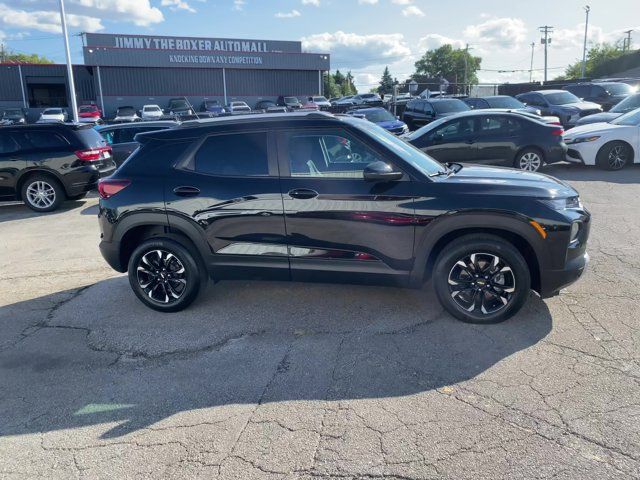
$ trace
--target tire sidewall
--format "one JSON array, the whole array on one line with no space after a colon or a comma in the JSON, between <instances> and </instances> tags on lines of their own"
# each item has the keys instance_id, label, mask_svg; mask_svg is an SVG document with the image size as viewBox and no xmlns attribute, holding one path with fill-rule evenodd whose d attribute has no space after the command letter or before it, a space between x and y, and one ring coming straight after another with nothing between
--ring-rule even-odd
<instances>
[{"instance_id":1,"label":"tire sidewall","mask_svg":"<svg viewBox=\"0 0 640 480\"><path fill-rule=\"evenodd\" d=\"M506 320L518 312L528 298L531 286L530 273L526 261L514 246L496 237L490 241L486 238L466 241L458 241L443 250L437 258L432 278L432 282L439 300L445 309L456 318L467 323L487 324L498 323ZM453 299L450 294L448 284L449 274L455 263L463 257L474 252L494 254L504 259L511 267L515 276L516 286L514 297L506 307L493 314L488 315L478 314L472 314L463 310Z\"/></svg>"},{"instance_id":2,"label":"tire sidewall","mask_svg":"<svg viewBox=\"0 0 640 480\"><path fill-rule=\"evenodd\" d=\"M513 164L516 169L523 171L534 172L538 172L544 164L544 156L540 150L533 148L526 148L522 150L517 154ZM535 170L526 170L520 167L520 162L523 156L528 153L534 153L539 156L540 160L540 166Z\"/></svg>"},{"instance_id":3,"label":"tire sidewall","mask_svg":"<svg viewBox=\"0 0 640 480\"><path fill-rule=\"evenodd\" d=\"M613 141L604 145L598 152L596 156L596 163L599 168L606 170L613 171L617 171L622 169L630 163L628 158L621 167L617 168L612 168L609 163L608 157L612 149L618 146L623 146L629 154L629 147L625 143L617 141Z\"/></svg>"},{"instance_id":4,"label":"tire sidewall","mask_svg":"<svg viewBox=\"0 0 640 480\"><path fill-rule=\"evenodd\" d=\"M27 207L34 211L44 213L56 210L66 198L65 192L61 184L55 179L47 175L41 175L37 174L30 177L23 183L21 190L21 198ZM28 200L27 191L30 185L39 181L45 182L48 184L54 189L55 195L55 200L49 207L43 208L34 205Z\"/></svg>"},{"instance_id":5,"label":"tire sidewall","mask_svg":"<svg viewBox=\"0 0 640 480\"><path fill-rule=\"evenodd\" d=\"M184 309L194 301L200 291L201 279L201 273L193 253L188 248L173 240L166 238L157 238L145 241L134 250L130 257L128 265L128 275L130 286L138 298L148 307L161 312L176 312ZM180 298L176 302L168 304L163 304L150 299L138 283L137 272L137 268L141 258L147 253L157 249L168 251L178 258L186 270L185 275L187 282L186 290Z\"/></svg>"}]
</instances>

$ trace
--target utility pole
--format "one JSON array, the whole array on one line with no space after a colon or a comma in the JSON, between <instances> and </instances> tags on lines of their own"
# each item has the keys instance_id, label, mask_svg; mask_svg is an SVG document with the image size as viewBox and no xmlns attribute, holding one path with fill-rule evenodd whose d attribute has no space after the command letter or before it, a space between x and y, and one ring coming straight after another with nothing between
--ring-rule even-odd
<instances>
[{"instance_id":1,"label":"utility pole","mask_svg":"<svg viewBox=\"0 0 640 480\"><path fill-rule=\"evenodd\" d=\"M64 0L60 0L60 8L61 24L65 48L67 68L68 81L72 112L72 118L75 123L79 123L75 86L72 67L67 28L65 15Z\"/></svg>"},{"instance_id":2,"label":"utility pole","mask_svg":"<svg viewBox=\"0 0 640 480\"><path fill-rule=\"evenodd\" d=\"M470 48L468 42L465 47L464 64L464 94L469 94L468 81L468 62L469 52Z\"/></svg>"},{"instance_id":3,"label":"utility pole","mask_svg":"<svg viewBox=\"0 0 640 480\"><path fill-rule=\"evenodd\" d=\"M532 83L532 78L533 66L534 56L535 42L532 42L531 45L531 57L529 73L530 71L530 77L529 82Z\"/></svg>"},{"instance_id":4,"label":"utility pole","mask_svg":"<svg viewBox=\"0 0 640 480\"><path fill-rule=\"evenodd\" d=\"M5 63L5 50L4 43L0 43L0 63Z\"/></svg>"},{"instance_id":5,"label":"utility pole","mask_svg":"<svg viewBox=\"0 0 640 480\"><path fill-rule=\"evenodd\" d=\"M581 72L581 78L584 79L585 77L586 64L587 44L588 24L589 18L590 8L587 4L584 8L586 14L585 27L584 37L583 50L583 56Z\"/></svg>"},{"instance_id":6,"label":"utility pole","mask_svg":"<svg viewBox=\"0 0 640 480\"><path fill-rule=\"evenodd\" d=\"M548 72L548 46L551 42L551 38L549 38L549 34L553 32L554 27L546 25L539 27L539 31L544 34L544 38L541 39L541 42L544 46L544 82L548 81L547 80Z\"/></svg>"},{"instance_id":7,"label":"utility pole","mask_svg":"<svg viewBox=\"0 0 640 480\"><path fill-rule=\"evenodd\" d=\"M631 50L631 34L634 30L629 30L622 32L628 35L623 40L623 52L627 52Z\"/></svg>"}]
</instances>

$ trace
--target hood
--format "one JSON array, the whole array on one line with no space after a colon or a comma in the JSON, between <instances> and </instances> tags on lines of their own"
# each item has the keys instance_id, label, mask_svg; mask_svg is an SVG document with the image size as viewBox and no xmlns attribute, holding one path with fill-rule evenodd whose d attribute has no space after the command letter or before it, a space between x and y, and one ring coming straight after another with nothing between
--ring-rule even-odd
<instances>
[{"instance_id":1,"label":"hood","mask_svg":"<svg viewBox=\"0 0 640 480\"><path fill-rule=\"evenodd\" d=\"M574 103L563 105L554 105L554 107L559 108L567 109L568 110L573 109L577 111L594 110L594 109L601 110L602 108L600 105L592 102L583 101L581 102Z\"/></svg>"},{"instance_id":2,"label":"hood","mask_svg":"<svg viewBox=\"0 0 640 480\"><path fill-rule=\"evenodd\" d=\"M598 122L585 125L577 126L566 131L564 135L565 140L571 138L584 134L595 134L609 132L615 129L621 128L625 126L616 125L609 123Z\"/></svg>"},{"instance_id":3,"label":"hood","mask_svg":"<svg viewBox=\"0 0 640 480\"><path fill-rule=\"evenodd\" d=\"M383 128L387 129L391 129L403 127L405 123L399 120L387 120L389 121L377 122L376 123L377 125Z\"/></svg>"},{"instance_id":4,"label":"hood","mask_svg":"<svg viewBox=\"0 0 640 480\"><path fill-rule=\"evenodd\" d=\"M578 120L577 125L584 125L603 122L608 122L622 115L621 113L604 112L596 114L589 115Z\"/></svg>"},{"instance_id":5,"label":"hood","mask_svg":"<svg viewBox=\"0 0 640 480\"><path fill-rule=\"evenodd\" d=\"M441 177L443 182L454 184L463 183L467 185L476 183L481 189L480 193L486 193L488 185L492 187L492 193L498 195L525 195L540 198L562 198L579 195L572 187L554 177L538 173L522 171L510 168L477 166L479 165L465 165L459 172L448 177Z\"/></svg>"}]
</instances>

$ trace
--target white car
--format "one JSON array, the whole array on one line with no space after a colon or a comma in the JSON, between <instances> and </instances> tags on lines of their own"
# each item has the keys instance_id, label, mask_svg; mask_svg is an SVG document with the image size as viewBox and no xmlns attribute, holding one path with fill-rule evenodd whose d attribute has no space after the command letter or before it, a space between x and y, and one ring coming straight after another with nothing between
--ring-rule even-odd
<instances>
[{"instance_id":1,"label":"white car","mask_svg":"<svg viewBox=\"0 0 640 480\"><path fill-rule=\"evenodd\" d=\"M567 160L588 165L594 165L607 170L618 170L631 163L640 163L640 107L619 117L608 123L599 123L589 124L572 128L565 133L564 140L568 147Z\"/></svg>"},{"instance_id":2,"label":"white car","mask_svg":"<svg viewBox=\"0 0 640 480\"><path fill-rule=\"evenodd\" d=\"M67 113L64 109L60 108L46 108L41 114L39 118L36 123L63 123L67 121Z\"/></svg>"},{"instance_id":3,"label":"white car","mask_svg":"<svg viewBox=\"0 0 640 480\"><path fill-rule=\"evenodd\" d=\"M246 104L248 103L241 101L233 101L227 105L226 110L232 113L244 113L251 112L251 108Z\"/></svg>"},{"instance_id":4,"label":"white car","mask_svg":"<svg viewBox=\"0 0 640 480\"><path fill-rule=\"evenodd\" d=\"M144 105L141 112L141 118L144 120L159 120L163 116L163 112L161 108L157 105Z\"/></svg>"},{"instance_id":5,"label":"white car","mask_svg":"<svg viewBox=\"0 0 640 480\"><path fill-rule=\"evenodd\" d=\"M340 98L334 102L334 105L343 106L351 106L356 104L353 100L354 96L350 95L352 96L344 96Z\"/></svg>"},{"instance_id":6,"label":"white car","mask_svg":"<svg viewBox=\"0 0 640 480\"><path fill-rule=\"evenodd\" d=\"M120 122L134 122L140 120L140 118L137 114L136 110L130 106L117 107L116 115L113 121Z\"/></svg>"},{"instance_id":7,"label":"white car","mask_svg":"<svg viewBox=\"0 0 640 480\"><path fill-rule=\"evenodd\" d=\"M311 101L317 105L321 110L325 110L331 108L331 104L327 98L323 96L311 96L313 97L309 97Z\"/></svg>"}]
</instances>

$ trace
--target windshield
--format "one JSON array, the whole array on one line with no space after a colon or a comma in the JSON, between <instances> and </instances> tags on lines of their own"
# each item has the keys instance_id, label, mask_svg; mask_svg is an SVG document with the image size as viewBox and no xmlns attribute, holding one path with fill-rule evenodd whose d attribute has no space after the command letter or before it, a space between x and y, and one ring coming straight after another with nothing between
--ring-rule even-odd
<instances>
[{"instance_id":1,"label":"windshield","mask_svg":"<svg viewBox=\"0 0 640 480\"><path fill-rule=\"evenodd\" d=\"M323 96L314 96L316 97L312 97L314 102L327 102L328 100Z\"/></svg>"},{"instance_id":2,"label":"windshield","mask_svg":"<svg viewBox=\"0 0 640 480\"><path fill-rule=\"evenodd\" d=\"M170 104L170 108L175 109L184 109L189 108L189 107L188 103L184 100L172 100Z\"/></svg>"},{"instance_id":3,"label":"windshield","mask_svg":"<svg viewBox=\"0 0 640 480\"><path fill-rule=\"evenodd\" d=\"M218 106L220 105L219 101L215 100L211 101L206 101L205 104L207 107Z\"/></svg>"},{"instance_id":4,"label":"windshield","mask_svg":"<svg viewBox=\"0 0 640 480\"><path fill-rule=\"evenodd\" d=\"M21 110L17 109L8 109L10 110L6 110L4 113L5 116L12 116L23 115L23 113Z\"/></svg>"},{"instance_id":5,"label":"windshield","mask_svg":"<svg viewBox=\"0 0 640 480\"><path fill-rule=\"evenodd\" d=\"M555 105L562 105L574 103L580 103L580 99L572 93L568 92L559 92L557 93L545 94L544 97L550 104Z\"/></svg>"},{"instance_id":6,"label":"windshield","mask_svg":"<svg viewBox=\"0 0 640 480\"><path fill-rule=\"evenodd\" d=\"M352 123L369 136L386 147L405 161L426 175L431 175L446 171L445 167L428 155L379 126L375 124L361 119L345 117L348 121Z\"/></svg>"},{"instance_id":7,"label":"windshield","mask_svg":"<svg viewBox=\"0 0 640 480\"><path fill-rule=\"evenodd\" d=\"M290 103L299 103L298 98L296 97L286 97L284 98L285 102Z\"/></svg>"},{"instance_id":8,"label":"windshield","mask_svg":"<svg viewBox=\"0 0 640 480\"><path fill-rule=\"evenodd\" d=\"M85 107L80 107L79 110L80 113L85 113L94 112L96 111L96 107L92 106L83 106Z\"/></svg>"},{"instance_id":9,"label":"windshield","mask_svg":"<svg viewBox=\"0 0 640 480\"><path fill-rule=\"evenodd\" d=\"M440 114L442 113L457 112L467 111L471 109L468 105L461 101L456 99L451 100L445 100L434 102L433 101L432 105L435 111Z\"/></svg>"},{"instance_id":10,"label":"windshield","mask_svg":"<svg viewBox=\"0 0 640 480\"><path fill-rule=\"evenodd\" d=\"M135 110L131 107L121 107L117 109L117 115L120 116L126 116L133 115L135 114Z\"/></svg>"},{"instance_id":11,"label":"windshield","mask_svg":"<svg viewBox=\"0 0 640 480\"><path fill-rule=\"evenodd\" d=\"M144 111L149 112L155 112L160 111L160 108L157 106L145 106L144 109Z\"/></svg>"},{"instance_id":12,"label":"windshield","mask_svg":"<svg viewBox=\"0 0 640 480\"><path fill-rule=\"evenodd\" d=\"M628 97L620 102L616 105L610 109L610 112L617 113L626 113L639 107L640 107L640 94L636 94Z\"/></svg>"},{"instance_id":13,"label":"windshield","mask_svg":"<svg viewBox=\"0 0 640 480\"><path fill-rule=\"evenodd\" d=\"M47 115L56 114L60 114L62 113L61 109L57 109L56 108L52 109L47 109L43 111L43 114Z\"/></svg>"},{"instance_id":14,"label":"windshield","mask_svg":"<svg viewBox=\"0 0 640 480\"><path fill-rule=\"evenodd\" d=\"M612 95L630 95L634 92L631 86L627 84L621 83L615 83L604 86L605 90Z\"/></svg>"},{"instance_id":15,"label":"windshield","mask_svg":"<svg viewBox=\"0 0 640 480\"><path fill-rule=\"evenodd\" d=\"M394 116L388 111L384 109L377 109L377 110L361 112L353 112L356 113L363 113L366 119L374 123L392 121L396 120Z\"/></svg>"},{"instance_id":16,"label":"windshield","mask_svg":"<svg viewBox=\"0 0 640 480\"><path fill-rule=\"evenodd\" d=\"M631 111L617 118L610 122L611 124L629 126L640 126L640 108Z\"/></svg>"},{"instance_id":17,"label":"windshield","mask_svg":"<svg viewBox=\"0 0 640 480\"><path fill-rule=\"evenodd\" d=\"M485 98L485 99L491 108L505 108L516 109L525 108L524 104L518 100L512 97L504 96L506 97L501 97Z\"/></svg>"}]
</instances>

